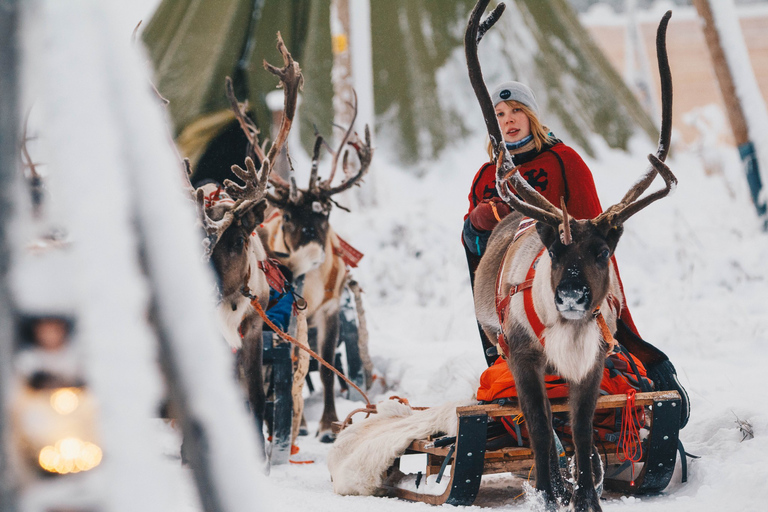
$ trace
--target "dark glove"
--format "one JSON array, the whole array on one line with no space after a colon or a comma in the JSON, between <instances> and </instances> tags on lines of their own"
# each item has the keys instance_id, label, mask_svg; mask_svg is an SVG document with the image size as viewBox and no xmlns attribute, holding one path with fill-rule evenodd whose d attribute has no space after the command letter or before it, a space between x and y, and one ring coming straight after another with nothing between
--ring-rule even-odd
<instances>
[{"instance_id":1,"label":"dark glove","mask_svg":"<svg viewBox=\"0 0 768 512\"><path fill-rule=\"evenodd\" d=\"M498 199L489 199L482 202L475 207L469 215L469 218L473 226L477 229L487 231L493 230L500 220L507 216L511 211L510 206Z\"/></svg>"},{"instance_id":2,"label":"dark glove","mask_svg":"<svg viewBox=\"0 0 768 512\"><path fill-rule=\"evenodd\" d=\"M472 226L472 223L468 217L464 222L462 237L465 246L466 246L470 253L476 256L482 256L485 250L491 231L478 230Z\"/></svg>"}]
</instances>

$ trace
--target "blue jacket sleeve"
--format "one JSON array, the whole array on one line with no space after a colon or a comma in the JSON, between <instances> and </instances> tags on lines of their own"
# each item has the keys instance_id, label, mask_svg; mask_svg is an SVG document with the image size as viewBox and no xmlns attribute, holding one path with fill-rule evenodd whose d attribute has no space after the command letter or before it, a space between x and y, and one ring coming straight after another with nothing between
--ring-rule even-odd
<instances>
[{"instance_id":1,"label":"blue jacket sleeve","mask_svg":"<svg viewBox=\"0 0 768 512\"><path fill-rule=\"evenodd\" d=\"M291 293L285 293L281 298L278 291L270 289L270 303L274 300L278 301L270 308L266 312L268 318L279 328L284 331L287 331L292 312L293 301L293 297ZM267 330L272 330L265 324L264 329Z\"/></svg>"}]
</instances>

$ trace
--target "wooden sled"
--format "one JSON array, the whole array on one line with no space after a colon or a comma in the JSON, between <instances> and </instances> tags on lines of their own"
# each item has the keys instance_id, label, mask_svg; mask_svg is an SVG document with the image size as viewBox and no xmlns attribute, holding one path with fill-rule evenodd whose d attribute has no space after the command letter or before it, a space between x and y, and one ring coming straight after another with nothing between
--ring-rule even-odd
<instances>
[{"instance_id":1,"label":"wooden sled","mask_svg":"<svg viewBox=\"0 0 768 512\"><path fill-rule=\"evenodd\" d=\"M395 486L406 476L401 470L399 457L387 471L387 478L377 494L433 504L472 505L478 493L482 475L510 472L528 475L533 463L532 450L528 447L510 447L494 450L486 450L487 427L490 419L505 416L516 416L522 412L517 405L488 405L457 407L458 432L456 438L414 440L404 454L427 454L426 477L438 474L444 466L450 466L447 488L439 495L422 493ZM660 391L636 394L636 405L645 407L650 420L650 431L643 443L643 459L636 464L634 486L629 481L615 478L623 466L616 454L616 445L611 443L597 444L606 465L604 483L606 489L628 494L651 494L661 492L669 483L673 473L677 454L682 399L677 391ZM627 395L611 395L598 399L597 410L625 407ZM552 413L568 411L567 400L552 400ZM566 448L567 455L572 455L572 451Z\"/></svg>"}]
</instances>

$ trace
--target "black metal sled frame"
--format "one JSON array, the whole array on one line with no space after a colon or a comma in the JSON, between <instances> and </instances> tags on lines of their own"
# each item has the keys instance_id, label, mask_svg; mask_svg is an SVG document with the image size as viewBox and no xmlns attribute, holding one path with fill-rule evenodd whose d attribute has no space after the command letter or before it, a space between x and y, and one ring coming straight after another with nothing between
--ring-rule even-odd
<instances>
[{"instance_id":1,"label":"black metal sled frame","mask_svg":"<svg viewBox=\"0 0 768 512\"><path fill-rule=\"evenodd\" d=\"M433 504L471 505L477 496L483 474L511 473L528 472L533 464L533 453L529 447L510 447L497 450L486 450L487 427L489 419L505 416L516 416L522 412L517 405L500 405L490 404L457 408L458 431L454 446L433 447L432 440L414 440L404 454L427 454L426 476L438 474L448 458L451 466L450 481L442 495L425 494L396 487L396 483L404 476L399 467L399 459L387 470L387 478L377 494ZM616 445L606 443L605 449L613 453L606 453L607 465L605 472L604 487L608 489L628 494L652 494L661 492L670 482L674 469L677 453L681 406L681 398L677 391L637 393L635 400L638 406L644 406L651 419L649 436L643 441L643 452L642 467L636 474L633 487L629 481L613 478L622 465L615 453ZM626 403L627 395L610 395L599 398L596 410L623 408ZM552 412L568 412L568 405L566 400L552 400Z\"/></svg>"}]
</instances>

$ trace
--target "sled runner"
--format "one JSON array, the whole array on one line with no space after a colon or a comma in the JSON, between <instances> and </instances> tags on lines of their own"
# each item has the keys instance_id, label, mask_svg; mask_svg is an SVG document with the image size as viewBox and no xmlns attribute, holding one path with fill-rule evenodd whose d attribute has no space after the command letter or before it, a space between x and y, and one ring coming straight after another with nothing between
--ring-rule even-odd
<instances>
[{"instance_id":1,"label":"sled runner","mask_svg":"<svg viewBox=\"0 0 768 512\"><path fill-rule=\"evenodd\" d=\"M477 496L482 476L507 472L527 478L533 464L533 451L527 446L495 448L489 437L489 426L503 417L517 417L522 412L514 400L505 405L491 404L460 407L456 409L457 435L414 440L402 455L426 454L426 468L415 475L401 472L399 457L389 468L383 482L376 494L433 504L471 505ZM642 456L634 465L634 480L628 479L631 463L623 462L619 456L616 443L604 442L595 444L605 467L604 488L628 494L651 494L661 492L671 480L678 451L678 437L681 419L682 401L678 391L658 391L635 394L635 406L642 406L646 415L647 435L642 441ZM625 408L628 395L609 395L599 398L597 411ZM568 412L568 405L566 399L554 399L552 403L552 413ZM572 447L564 443L565 455L572 456ZM445 487L435 487L442 481ZM424 491L425 486L432 489Z\"/></svg>"}]
</instances>

